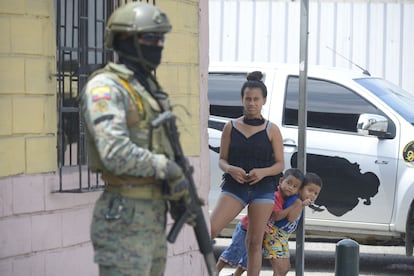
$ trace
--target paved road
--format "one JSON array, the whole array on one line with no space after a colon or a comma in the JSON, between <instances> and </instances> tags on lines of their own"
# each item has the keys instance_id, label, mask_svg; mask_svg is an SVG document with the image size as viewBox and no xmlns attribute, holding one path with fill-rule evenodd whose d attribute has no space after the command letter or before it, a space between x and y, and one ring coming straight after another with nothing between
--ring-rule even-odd
<instances>
[{"instance_id":1,"label":"paved road","mask_svg":"<svg viewBox=\"0 0 414 276\"><path fill-rule=\"evenodd\" d=\"M359 276L375 275L388 276L414 276L414 257L405 257L405 248L402 246L373 246L359 245ZM305 242L305 267L304 276L335 276L335 257L336 243L327 243ZM229 245L230 239L216 239L215 252L217 256ZM292 269L287 276L292 276L296 275L294 270L295 258L295 242L290 242ZM269 276L273 275L270 267L265 259L260 276ZM231 268L226 268L221 271L220 276L229 276L235 270Z\"/></svg>"}]
</instances>

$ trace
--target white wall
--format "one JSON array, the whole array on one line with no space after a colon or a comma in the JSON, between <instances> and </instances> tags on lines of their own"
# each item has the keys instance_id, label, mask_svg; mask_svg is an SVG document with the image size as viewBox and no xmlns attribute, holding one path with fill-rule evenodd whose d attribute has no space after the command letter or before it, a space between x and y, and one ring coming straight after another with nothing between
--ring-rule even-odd
<instances>
[{"instance_id":1,"label":"white wall","mask_svg":"<svg viewBox=\"0 0 414 276\"><path fill-rule=\"evenodd\" d=\"M414 1L319 1L309 1L309 40L308 63L350 68L354 66L340 55L345 56L360 66L367 69L373 75L384 77L407 90L414 92L414 80L412 76L414 72ZM210 61L250 61L284 63L299 63L300 0L209 0L210 36Z\"/></svg>"}]
</instances>

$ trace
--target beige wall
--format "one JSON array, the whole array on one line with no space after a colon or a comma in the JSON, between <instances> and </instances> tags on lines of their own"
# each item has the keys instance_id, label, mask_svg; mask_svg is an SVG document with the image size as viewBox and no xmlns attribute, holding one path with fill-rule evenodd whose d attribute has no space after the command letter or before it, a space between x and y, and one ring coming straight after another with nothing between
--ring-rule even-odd
<instances>
[{"instance_id":1,"label":"beige wall","mask_svg":"<svg viewBox=\"0 0 414 276\"><path fill-rule=\"evenodd\" d=\"M93 206L100 192L78 193L55 193L59 186L59 176L57 172L56 135L57 124L55 64L55 39L54 0L0 0L0 233L0 276L33 275L81 275L97 275L97 267L93 262L93 252L89 238L89 227ZM206 200L209 189L209 174L207 126L208 115L207 92L208 44L208 1L188 0L163 0L156 3L168 14L173 25L173 30L168 36L162 65L157 73L160 83L172 97L172 103L186 107L189 115L177 106L174 110L179 118L181 138L184 149L195 169L194 177L200 196ZM180 234L176 243L170 246L166 275L207 275L203 258L199 252L192 228L186 226ZM62 177L71 185L77 186L78 171L67 170ZM207 206L203 209L207 215Z\"/></svg>"},{"instance_id":2,"label":"beige wall","mask_svg":"<svg viewBox=\"0 0 414 276\"><path fill-rule=\"evenodd\" d=\"M181 0L167 1L156 1L158 6L167 13L173 26L172 32L167 35L166 45L163 56L163 63L157 71L157 75L163 88L171 95L171 103L175 105L174 112L179 118L177 122L180 129L180 138L186 155L191 156L190 160L195 169L194 178L200 196L207 202L210 176L207 126L209 113L207 95L208 59L208 1L200 0ZM165 276L188 275L208 275L205 266L202 256L198 250L194 250L197 246L193 229L186 226L179 236L174 246L169 246L169 256ZM204 209L206 215L207 225L209 225L207 205Z\"/></svg>"},{"instance_id":3,"label":"beige wall","mask_svg":"<svg viewBox=\"0 0 414 276\"><path fill-rule=\"evenodd\" d=\"M171 96L171 103L175 105L174 112L179 118L177 122L180 127L181 139L186 155L196 156L200 155L200 107L199 101L200 87L200 71L199 64L200 60L199 45L199 10L198 0L191 1L158 1L157 4L161 9L167 13L173 27L172 32L167 35L166 46L163 56L163 65L157 70L157 74L163 87Z\"/></svg>"},{"instance_id":4,"label":"beige wall","mask_svg":"<svg viewBox=\"0 0 414 276\"><path fill-rule=\"evenodd\" d=\"M56 114L55 81L52 75L55 70L55 48L53 12L53 1L47 0L40 1L4 0L0 2L0 143L0 177L19 174L51 172L56 170Z\"/></svg>"}]
</instances>

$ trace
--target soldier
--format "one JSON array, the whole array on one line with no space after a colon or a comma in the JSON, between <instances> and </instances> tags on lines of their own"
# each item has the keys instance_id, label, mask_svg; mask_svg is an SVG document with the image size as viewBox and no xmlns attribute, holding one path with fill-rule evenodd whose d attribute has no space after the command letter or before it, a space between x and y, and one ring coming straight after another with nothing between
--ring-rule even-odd
<instances>
[{"instance_id":1,"label":"soldier","mask_svg":"<svg viewBox=\"0 0 414 276\"><path fill-rule=\"evenodd\" d=\"M163 275L165 268L167 249L165 233L167 205L169 201L181 202L189 200L188 180L184 176L181 168L172 160L173 154L172 148L162 127L151 129L150 122L163 112L170 109L168 96L160 87L153 73L160 63L166 33L172 29L166 14L153 5L140 2L132 2L119 8L112 14L107 23L105 37L105 47L114 49L119 57L119 64L108 63L106 67L93 73L85 87L81 99L82 113L88 135L89 165L93 171L99 171L106 184L105 190L95 204L91 229L91 237L95 253L95 261L99 266L99 275Z\"/></svg>"}]
</instances>

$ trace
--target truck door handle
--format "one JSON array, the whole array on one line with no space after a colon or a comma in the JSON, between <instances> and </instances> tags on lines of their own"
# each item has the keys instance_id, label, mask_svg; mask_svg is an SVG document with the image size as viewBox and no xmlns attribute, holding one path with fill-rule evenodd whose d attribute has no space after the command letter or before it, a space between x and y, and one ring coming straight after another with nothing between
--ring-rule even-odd
<instances>
[{"instance_id":1,"label":"truck door handle","mask_svg":"<svg viewBox=\"0 0 414 276\"><path fill-rule=\"evenodd\" d=\"M220 151L220 147L216 147L212 146L209 144L209 149L217 153L221 152Z\"/></svg>"},{"instance_id":2,"label":"truck door handle","mask_svg":"<svg viewBox=\"0 0 414 276\"><path fill-rule=\"evenodd\" d=\"M296 149L297 145L297 144L295 140L288 138L286 139L284 139L283 142L284 146L291 147L295 147Z\"/></svg>"}]
</instances>

